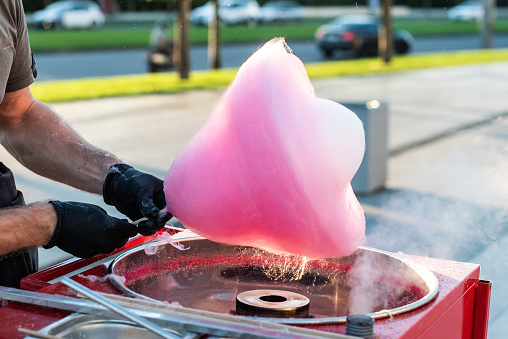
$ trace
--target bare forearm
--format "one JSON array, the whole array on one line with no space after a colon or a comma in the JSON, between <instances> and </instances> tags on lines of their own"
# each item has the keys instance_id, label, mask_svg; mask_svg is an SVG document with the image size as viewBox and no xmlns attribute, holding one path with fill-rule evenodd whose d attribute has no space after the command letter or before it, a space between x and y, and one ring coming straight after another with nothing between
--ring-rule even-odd
<instances>
[{"instance_id":1,"label":"bare forearm","mask_svg":"<svg viewBox=\"0 0 508 339\"><path fill-rule=\"evenodd\" d=\"M55 229L57 218L54 208L50 203L39 203L26 206L0 209L0 242L0 256L22 248L44 245L48 244Z\"/></svg>"},{"instance_id":2,"label":"bare forearm","mask_svg":"<svg viewBox=\"0 0 508 339\"><path fill-rule=\"evenodd\" d=\"M0 139L5 148L22 164L34 172L47 178L67 184L82 190L98 194L102 194L102 183L110 165L120 162L118 158L90 144L80 136L61 118L49 107L34 100L34 102L19 121L10 122L9 128L4 129Z\"/></svg>"}]
</instances>

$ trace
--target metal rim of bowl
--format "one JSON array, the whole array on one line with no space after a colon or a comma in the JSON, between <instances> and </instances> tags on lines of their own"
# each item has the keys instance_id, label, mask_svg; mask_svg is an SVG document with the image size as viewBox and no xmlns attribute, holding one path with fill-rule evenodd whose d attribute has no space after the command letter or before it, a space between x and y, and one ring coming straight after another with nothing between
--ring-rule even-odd
<instances>
[{"instance_id":1,"label":"metal rim of bowl","mask_svg":"<svg viewBox=\"0 0 508 339\"><path fill-rule=\"evenodd\" d=\"M388 310L381 310L376 312L365 314L375 319L380 319L390 317L411 311L421 307L433 300L438 293L439 287L439 283L437 278L430 270L403 257L393 253L361 245L360 249L379 253L400 261L409 267L422 278L429 290L425 296L418 300L409 304ZM126 287L113 273L114 267L122 258L126 257L132 253L139 251L145 245L142 244L127 251L115 258L110 264L108 268L108 280L122 293L131 297L154 302L163 303L163 301L157 300L135 292ZM340 317L314 318L276 318L258 317L258 319L277 323L299 325L334 324L347 322L347 316ZM200 236L188 236L190 237L174 238L175 242L183 241L202 240L209 240ZM169 243L163 240L160 244Z\"/></svg>"}]
</instances>

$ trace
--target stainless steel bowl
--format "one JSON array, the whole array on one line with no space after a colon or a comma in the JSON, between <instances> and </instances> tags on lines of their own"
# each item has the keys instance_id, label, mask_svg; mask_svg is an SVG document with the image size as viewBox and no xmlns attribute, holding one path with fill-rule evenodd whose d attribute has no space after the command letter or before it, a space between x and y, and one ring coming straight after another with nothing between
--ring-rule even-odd
<instances>
[{"instance_id":1,"label":"stainless steel bowl","mask_svg":"<svg viewBox=\"0 0 508 339\"><path fill-rule=\"evenodd\" d=\"M153 255L146 255L143 245L118 256L109 266L110 280L123 293L132 297L178 304L190 308L222 313L235 314L236 296L240 293L253 290L280 290L301 294L310 300L310 316L306 318L261 318L288 324L313 324L345 322L348 315L354 310L378 318L400 314L421 307L433 299L438 292L438 281L434 274L427 269L394 254L364 247L360 248L352 255L347 257L312 260L299 256L275 254L249 247L221 244L199 237L189 237L178 240L190 249L182 251L165 242L160 244L158 252ZM354 305L366 301L369 305ZM116 279L119 275L126 279Z\"/></svg>"}]
</instances>

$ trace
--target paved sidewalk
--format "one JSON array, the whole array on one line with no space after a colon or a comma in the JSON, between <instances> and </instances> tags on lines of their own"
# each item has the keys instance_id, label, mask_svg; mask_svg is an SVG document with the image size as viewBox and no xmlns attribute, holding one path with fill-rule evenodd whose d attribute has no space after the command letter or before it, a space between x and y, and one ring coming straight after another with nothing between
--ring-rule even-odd
<instances>
[{"instance_id":1,"label":"paved sidewalk","mask_svg":"<svg viewBox=\"0 0 508 339\"><path fill-rule=\"evenodd\" d=\"M361 102L375 99L389 103L389 148L393 154L389 159L386 189L374 195L359 197L367 216L367 245L386 250L482 264L482 279L493 280L493 286L489 338L504 338L508 328L508 183L505 179L508 165L508 62L491 64L443 68L385 75L322 79L313 82L318 96L344 103ZM93 143L113 152L129 163L162 178L180 150L205 122L221 92L217 91L198 91L176 94L115 98L53 105L80 133ZM104 205L100 198L41 179L24 169L2 150L1 158L14 171L17 182L29 202L42 199L79 200ZM43 265L51 264L51 258L60 258L58 251L43 253ZM117 212L105 206L113 215Z\"/></svg>"}]
</instances>

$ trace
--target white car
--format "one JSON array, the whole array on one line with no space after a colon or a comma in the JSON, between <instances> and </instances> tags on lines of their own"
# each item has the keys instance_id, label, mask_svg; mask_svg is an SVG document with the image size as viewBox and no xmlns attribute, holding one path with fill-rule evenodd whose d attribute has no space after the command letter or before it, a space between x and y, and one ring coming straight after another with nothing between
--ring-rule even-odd
<instances>
[{"instance_id":1,"label":"white car","mask_svg":"<svg viewBox=\"0 0 508 339\"><path fill-rule=\"evenodd\" d=\"M480 20L483 14L483 9L482 5L479 1L473 0L468 0L458 5L453 7L448 10L447 15L450 20L457 21L463 21Z\"/></svg>"},{"instance_id":2,"label":"white car","mask_svg":"<svg viewBox=\"0 0 508 339\"><path fill-rule=\"evenodd\" d=\"M246 23L251 24L258 22L261 16L260 6L256 0L225 0L221 1L219 0L219 15L221 23L226 25ZM191 12L190 19L191 23L195 25L208 25L213 21L214 7L213 2L209 1L205 5L196 8Z\"/></svg>"},{"instance_id":3,"label":"white car","mask_svg":"<svg viewBox=\"0 0 508 339\"><path fill-rule=\"evenodd\" d=\"M278 0L276 1L271 1L264 4L261 8L261 13L262 15L261 20L266 23L277 22L300 21L304 19L303 10L303 6L293 1L289 0Z\"/></svg>"},{"instance_id":4,"label":"white car","mask_svg":"<svg viewBox=\"0 0 508 339\"><path fill-rule=\"evenodd\" d=\"M57 1L49 5L44 9L34 12L33 17L33 26L41 28L48 29L60 27L63 28L88 28L102 26L105 22L105 17L98 4L92 1L84 0L64 0L60 1Z\"/></svg>"}]
</instances>

